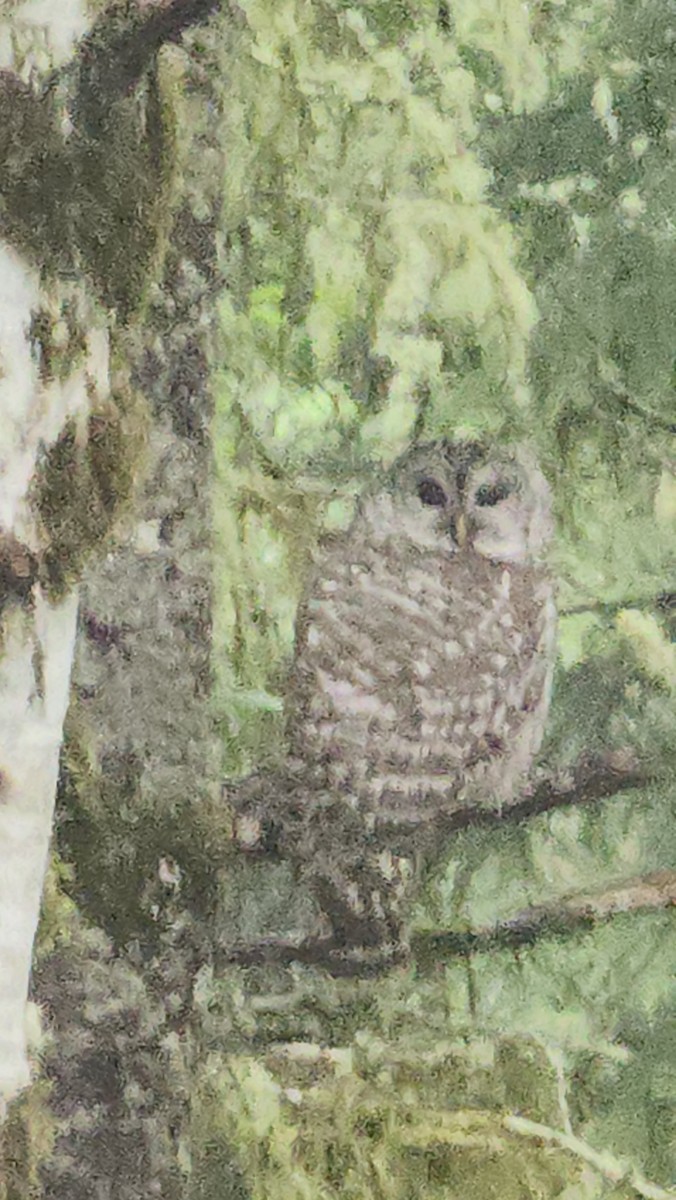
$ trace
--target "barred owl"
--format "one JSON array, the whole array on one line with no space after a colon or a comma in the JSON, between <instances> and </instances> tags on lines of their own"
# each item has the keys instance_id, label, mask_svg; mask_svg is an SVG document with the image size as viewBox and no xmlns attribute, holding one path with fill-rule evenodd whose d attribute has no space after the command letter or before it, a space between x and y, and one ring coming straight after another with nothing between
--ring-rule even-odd
<instances>
[{"instance_id":1,"label":"barred owl","mask_svg":"<svg viewBox=\"0 0 676 1200\"><path fill-rule=\"evenodd\" d=\"M295 656L289 686L288 730L291 753L285 784L253 789L258 799L238 826L241 841L265 828L283 854L299 864L330 919L336 944L347 948L397 942L401 932L402 899L408 895L416 857L436 848L444 820L461 808L500 807L515 801L541 744L549 704L554 656L555 613L552 584L543 556L551 533L550 498L546 481L527 449L518 446L490 451L475 444L437 443L416 448L395 465L385 482L363 495L349 531L323 548L298 615Z\"/></svg>"}]
</instances>

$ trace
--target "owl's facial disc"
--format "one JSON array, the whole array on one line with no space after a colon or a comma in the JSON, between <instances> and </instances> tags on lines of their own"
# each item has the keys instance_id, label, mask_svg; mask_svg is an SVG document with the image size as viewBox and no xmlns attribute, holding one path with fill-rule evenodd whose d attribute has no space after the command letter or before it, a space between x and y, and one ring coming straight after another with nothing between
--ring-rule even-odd
<instances>
[{"instance_id":1,"label":"owl's facial disc","mask_svg":"<svg viewBox=\"0 0 676 1200\"><path fill-rule=\"evenodd\" d=\"M544 477L528 452L522 446L497 453L492 461L476 467L469 472L464 491L465 505L470 533L469 539L474 552L496 561L508 563L525 563L533 561L541 554L552 533L550 492Z\"/></svg>"},{"instance_id":2,"label":"owl's facial disc","mask_svg":"<svg viewBox=\"0 0 676 1200\"><path fill-rule=\"evenodd\" d=\"M386 486L365 495L360 505L360 527L371 544L399 543L415 550L454 554L468 550L497 561L518 563L535 560L549 539L551 528L549 488L533 459L524 447L493 450L477 443L458 444L439 442L418 447L395 465Z\"/></svg>"}]
</instances>

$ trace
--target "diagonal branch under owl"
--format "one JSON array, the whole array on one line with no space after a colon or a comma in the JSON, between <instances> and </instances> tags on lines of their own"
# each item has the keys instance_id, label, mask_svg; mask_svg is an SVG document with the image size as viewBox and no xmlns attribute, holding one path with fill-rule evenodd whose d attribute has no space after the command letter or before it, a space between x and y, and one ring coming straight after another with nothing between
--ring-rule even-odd
<instances>
[{"instance_id":1,"label":"diagonal branch under owl","mask_svg":"<svg viewBox=\"0 0 676 1200\"><path fill-rule=\"evenodd\" d=\"M619 755L585 756L566 774L543 776L535 786L528 786L513 805L503 808L460 808L440 814L437 820L426 827L424 845L418 835L407 845L401 831L381 829L382 841L373 838L361 847L362 854L370 849L375 862L383 852L377 848L388 840L404 853L416 854L417 878L408 878L409 888L398 896L398 917L404 923L408 900L449 849L454 834L466 828L511 825L562 807L588 805L655 782L655 771L629 754ZM235 839L241 851L252 855L296 862L300 878L312 886L314 843L318 838L323 844L316 856L319 863L326 864L330 836L339 859L344 851L335 826L329 836L334 796L314 790L304 802L299 776L288 773L275 776L256 776L226 787L225 794L235 814ZM598 918L598 908L608 896L607 889L587 898L585 911L580 913L575 897L547 904L488 930L446 931L414 936L410 949L415 961L463 956L495 947L525 945L550 932L572 932ZM229 946L225 955L227 961L244 965L307 963L327 967L333 974L364 975L382 970L408 954L396 927L398 942L371 947L370 953L349 951L339 935L310 936L298 943L270 937L249 945ZM645 887L635 892L643 907L647 906ZM350 868L341 860L341 874L344 878ZM330 906L333 898L324 892L324 903ZM623 908L607 910L609 918ZM655 907L664 907L663 899L658 897Z\"/></svg>"},{"instance_id":2,"label":"diagonal branch under owl","mask_svg":"<svg viewBox=\"0 0 676 1200\"><path fill-rule=\"evenodd\" d=\"M554 904L533 906L518 913L514 917L491 926L462 931L424 931L412 938L412 951L417 963L444 961L449 958L464 957L497 949L516 949L532 945L543 936L557 939L589 929L617 915L633 912L659 911L676 906L676 871L662 870L606 887L596 892L582 892L564 896Z\"/></svg>"},{"instance_id":3,"label":"diagonal branch under owl","mask_svg":"<svg viewBox=\"0 0 676 1200\"><path fill-rule=\"evenodd\" d=\"M299 610L295 654L288 690L289 760L277 778L254 779L237 789L235 835L242 848L257 843L289 860L312 889L333 930L327 946L341 958L401 952L404 915L423 864L431 863L444 847L443 828L460 813L505 809L518 801L541 743L550 700L555 624L552 583L543 557L551 531L549 487L525 447L493 449L440 442L416 448L397 463L388 476L364 493L349 532L323 548Z\"/></svg>"},{"instance_id":4,"label":"diagonal branch under owl","mask_svg":"<svg viewBox=\"0 0 676 1200\"><path fill-rule=\"evenodd\" d=\"M499 950L517 951L535 944L544 937L558 940L590 930L611 918L629 913L655 912L676 906L676 872L666 870L649 874L598 891L567 896L552 904L535 906L491 927L463 930L426 930L412 935L410 946L382 947L369 954L363 950L350 953L331 937L309 937L298 943L274 939L263 939L252 945L229 946L223 956L226 963L246 966L306 964L323 967L336 976L361 977L378 974L386 968L413 959L421 969L451 960Z\"/></svg>"},{"instance_id":5,"label":"diagonal branch under owl","mask_svg":"<svg viewBox=\"0 0 676 1200\"><path fill-rule=\"evenodd\" d=\"M593 600L559 609L559 616L571 616L589 613L597 613L606 620L610 620L626 609L655 610L663 614L673 615L673 611L676 607L676 592L670 590L657 593L651 592L641 596L636 594L624 597L620 600L608 602L601 600Z\"/></svg>"}]
</instances>

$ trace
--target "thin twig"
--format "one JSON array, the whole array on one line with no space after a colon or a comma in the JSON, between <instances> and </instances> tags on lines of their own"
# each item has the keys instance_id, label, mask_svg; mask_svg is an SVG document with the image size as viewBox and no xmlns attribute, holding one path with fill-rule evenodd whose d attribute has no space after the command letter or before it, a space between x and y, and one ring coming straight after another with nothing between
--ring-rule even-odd
<instances>
[{"instance_id":1,"label":"thin twig","mask_svg":"<svg viewBox=\"0 0 676 1200\"><path fill-rule=\"evenodd\" d=\"M606 389L614 398L618 406L637 417L652 429L657 428L671 434L676 434L676 423L664 418L656 413L648 411L631 399L624 388L620 386L610 386Z\"/></svg>"},{"instance_id":2,"label":"thin twig","mask_svg":"<svg viewBox=\"0 0 676 1200\"><path fill-rule=\"evenodd\" d=\"M546 1042L541 1042L548 1059L556 1074L558 1105L565 1134L573 1135L573 1131L568 1100L568 1092L562 1050Z\"/></svg>"},{"instance_id":3,"label":"thin twig","mask_svg":"<svg viewBox=\"0 0 676 1200\"><path fill-rule=\"evenodd\" d=\"M652 593L641 597L628 597L621 600L609 602L598 600L571 606L558 608L559 617L571 616L597 612L609 618L614 616L626 609L652 610L656 609L667 611L676 607L676 593L670 591L657 594Z\"/></svg>"},{"instance_id":4,"label":"thin twig","mask_svg":"<svg viewBox=\"0 0 676 1200\"><path fill-rule=\"evenodd\" d=\"M642 911L657 911L676 905L676 871L663 870L595 893L585 892L562 898L552 905L538 905L524 910L508 921L468 931L421 932L413 937L412 950L415 958L436 960L474 954L495 949L531 945L544 935L556 936L570 934L585 928L589 928L618 914Z\"/></svg>"},{"instance_id":5,"label":"thin twig","mask_svg":"<svg viewBox=\"0 0 676 1200\"><path fill-rule=\"evenodd\" d=\"M450 814L443 822L442 831L454 832L467 827L490 826L527 820L536 815L567 806L582 806L611 797L624 791L646 786L655 780L655 774L637 761L631 751L622 752L596 757L586 756L564 775L545 777L517 802L501 809L463 809Z\"/></svg>"},{"instance_id":6,"label":"thin twig","mask_svg":"<svg viewBox=\"0 0 676 1200\"><path fill-rule=\"evenodd\" d=\"M506 1115L501 1122L509 1132L557 1146L592 1166L603 1178L615 1185L625 1184L646 1200L676 1200L676 1192L661 1187L649 1181L630 1164L605 1151L601 1152L595 1150L587 1143L573 1134L557 1130L543 1124L513 1115Z\"/></svg>"}]
</instances>

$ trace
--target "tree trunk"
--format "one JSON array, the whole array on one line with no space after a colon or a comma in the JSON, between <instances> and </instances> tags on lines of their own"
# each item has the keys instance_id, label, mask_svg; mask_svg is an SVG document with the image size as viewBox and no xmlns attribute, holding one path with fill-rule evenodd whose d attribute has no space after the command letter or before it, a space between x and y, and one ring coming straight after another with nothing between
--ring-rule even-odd
<instances>
[{"instance_id":1,"label":"tree trunk","mask_svg":"<svg viewBox=\"0 0 676 1200\"><path fill-rule=\"evenodd\" d=\"M79 579L91 551L102 548L134 481L134 458L142 438L143 423L118 352L110 351L110 313L123 334L142 297L149 270L156 263L171 149L154 67L158 50L214 11L215 0L133 0L106 10L77 47L89 24L82 0L65 0L50 11L29 1L6 12L0 21L0 839L4 865L0 877L0 1103L5 1105L29 1079L24 1028L31 957L50 839L62 733L68 701L77 621Z\"/></svg>"},{"instance_id":2,"label":"tree trunk","mask_svg":"<svg viewBox=\"0 0 676 1200\"><path fill-rule=\"evenodd\" d=\"M0 479L0 543L2 594L0 680L0 842L4 851L0 882L0 1097L6 1101L27 1081L24 1016L33 937L36 929L49 844L63 723L68 703L70 675L76 633L77 591L69 586L52 595L41 566L45 549L40 519L31 502L33 485L43 457L43 447L52 445L70 421L78 436L85 437L92 398L108 395L108 340L83 289L53 286L47 298L36 270L7 245L0 248L0 327L3 331L0 388L2 475ZM30 336L48 308L57 315L67 307L78 335L85 340L76 370L50 378Z\"/></svg>"}]
</instances>

